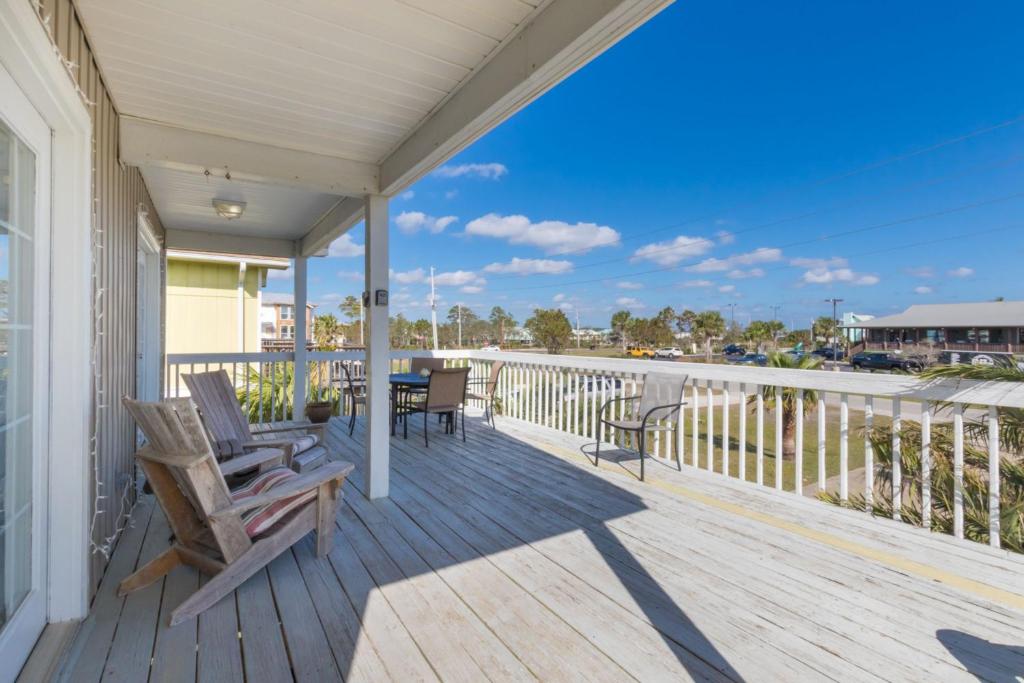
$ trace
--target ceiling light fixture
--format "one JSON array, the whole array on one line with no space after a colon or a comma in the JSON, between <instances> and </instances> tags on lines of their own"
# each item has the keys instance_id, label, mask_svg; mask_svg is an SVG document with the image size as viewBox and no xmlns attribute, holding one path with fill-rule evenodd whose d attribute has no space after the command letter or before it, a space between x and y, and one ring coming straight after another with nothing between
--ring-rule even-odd
<instances>
[{"instance_id":1,"label":"ceiling light fixture","mask_svg":"<svg viewBox=\"0 0 1024 683\"><path fill-rule=\"evenodd\" d=\"M212 204L218 215L229 220L240 218L245 210L246 202L214 198Z\"/></svg>"}]
</instances>

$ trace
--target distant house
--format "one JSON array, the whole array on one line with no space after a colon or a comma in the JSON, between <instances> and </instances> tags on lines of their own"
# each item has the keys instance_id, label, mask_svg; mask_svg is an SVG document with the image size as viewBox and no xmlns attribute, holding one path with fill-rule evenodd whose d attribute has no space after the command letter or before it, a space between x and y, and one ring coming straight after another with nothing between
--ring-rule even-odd
<instances>
[{"instance_id":1,"label":"distant house","mask_svg":"<svg viewBox=\"0 0 1024 683\"><path fill-rule=\"evenodd\" d=\"M863 341L864 332L863 328L856 327L856 324L873 320L876 316L848 312L843 314L841 325L844 331L844 335L849 342L855 344Z\"/></svg>"},{"instance_id":2,"label":"distant house","mask_svg":"<svg viewBox=\"0 0 1024 683\"><path fill-rule=\"evenodd\" d=\"M260 351L260 304L262 289L266 284L269 271L288 269L289 259L256 257L168 249L166 269L166 350L167 354L186 353L227 353Z\"/></svg>"},{"instance_id":3,"label":"distant house","mask_svg":"<svg viewBox=\"0 0 1024 683\"><path fill-rule=\"evenodd\" d=\"M260 315L260 339L265 350L290 349L294 348L295 330L295 312L294 295L287 293L268 292L263 294ZM306 308L306 342L311 343L315 304L307 303Z\"/></svg>"},{"instance_id":4,"label":"distant house","mask_svg":"<svg viewBox=\"0 0 1024 683\"><path fill-rule=\"evenodd\" d=\"M532 344L534 340L532 334L525 327L516 327L511 330L506 331L505 336L505 340L510 343L513 342L524 345L528 345Z\"/></svg>"},{"instance_id":5,"label":"distant house","mask_svg":"<svg viewBox=\"0 0 1024 683\"><path fill-rule=\"evenodd\" d=\"M928 344L940 349L1016 352L1024 352L1024 301L1001 301L995 302L915 305L898 314L853 322L844 326L848 330L861 330L866 346L887 349L909 344Z\"/></svg>"}]
</instances>

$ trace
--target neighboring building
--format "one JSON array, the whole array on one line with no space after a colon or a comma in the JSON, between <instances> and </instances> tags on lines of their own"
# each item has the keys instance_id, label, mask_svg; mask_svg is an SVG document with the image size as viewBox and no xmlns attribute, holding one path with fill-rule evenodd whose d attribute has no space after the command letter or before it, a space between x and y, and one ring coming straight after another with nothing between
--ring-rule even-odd
<instances>
[{"instance_id":1,"label":"neighboring building","mask_svg":"<svg viewBox=\"0 0 1024 683\"><path fill-rule=\"evenodd\" d=\"M928 344L941 349L1017 352L1024 351L1024 301L992 302L952 304L926 304L912 306L902 313L852 323L847 329L863 331L867 347L896 348L906 344Z\"/></svg>"},{"instance_id":2,"label":"neighboring building","mask_svg":"<svg viewBox=\"0 0 1024 683\"><path fill-rule=\"evenodd\" d=\"M184 353L211 353L256 352L261 350L260 333L261 294L270 270L286 270L289 266L289 259L254 257L173 250L167 250L166 349L167 354Z\"/></svg>"},{"instance_id":3,"label":"neighboring building","mask_svg":"<svg viewBox=\"0 0 1024 683\"><path fill-rule=\"evenodd\" d=\"M289 349L294 348L295 330L295 307L293 294L268 292L263 294L260 315L260 337L263 348L267 350ZM312 342L312 335L315 304L307 303L306 314L306 343Z\"/></svg>"},{"instance_id":4,"label":"neighboring building","mask_svg":"<svg viewBox=\"0 0 1024 683\"><path fill-rule=\"evenodd\" d=\"M511 330L506 331L505 336L506 343L514 342L523 345L528 345L532 344L534 340L532 334L525 327L516 327Z\"/></svg>"},{"instance_id":5,"label":"neighboring building","mask_svg":"<svg viewBox=\"0 0 1024 683\"><path fill-rule=\"evenodd\" d=\"M843 314L841 325L844 331L844 335L849 342L855 344L863 341L864 333L863 329L856 326L859 323L866 322L874 319L875 316L863 314L859 314L847 312Z\"/></svg>"}]
</instances>

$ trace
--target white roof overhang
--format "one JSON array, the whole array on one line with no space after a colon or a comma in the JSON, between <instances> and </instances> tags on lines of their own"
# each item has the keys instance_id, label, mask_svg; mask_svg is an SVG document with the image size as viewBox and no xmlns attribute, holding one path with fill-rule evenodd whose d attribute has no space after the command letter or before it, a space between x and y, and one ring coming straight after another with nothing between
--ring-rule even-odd
<instances>
[{"instance_id":1,"label":"white roof overhang","mask_svg":"<svg viewBox=\"0 0 1024 683\"><path fill-rule=\"evenodd\" d=\"M120 152L123 163L140 166L167 234L168 248L236 252L272 257L316 254L362 218L364 194L393 196L545 92L664 8L672 0L493 0L489 3L417 0L294 0L288 3L252 3L246 0L80 0L76 1L105 82L120 113ZM213 221L212 198L229 191L248 205L242 219Z\"/></svg>"}]
</instances>

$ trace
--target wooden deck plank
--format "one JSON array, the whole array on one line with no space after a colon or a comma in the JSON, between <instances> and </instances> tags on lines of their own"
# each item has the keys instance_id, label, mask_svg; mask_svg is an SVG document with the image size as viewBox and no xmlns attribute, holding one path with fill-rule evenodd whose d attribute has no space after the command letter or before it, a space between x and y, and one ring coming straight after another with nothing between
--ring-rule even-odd
<instances>
[{"instance_id":1,"label":"wooden deck plank","mask_svg":"<svg viewBox=\"0 0 1024 683\"><path fill-rule=\"evenodd\" d=\"M123 533L98 589L88 616L84 622L68 655L68 659L60 678L63 683L94 683L101 678L125 599L117 596L117 587L122 578L132 573L137 567L139 556L152 516L155 506L151 499L145 499L136 507L133 522Z\"/></svg>"},{"instance_id":2,"label":"wooden deck plank","mask_svg":"<svg viewBox=\"0 0 1024 683\"><path fill-rule=\"evenodd\" d=\"M244 673L239 632L237 595L231 594L198 616L198 645L197 682L202 683L243 683ZM202 576L199 583L203 583L208 579Z\"/></svg>"},{"instance_id":3,"label":"wooden deck plank","mask_svg":"<svg viewBox=\"0 0 1024 683\"><path fill-rule=\"evenodd\" d=\"M291 550L280 555L268 565L268 572L295 679L298 683L342 681L342 677L338 669L316 610Z\"/></svg>"},{"instance_id":4,"label":"wooden deck plank","mask_svg":"<svg viewBox=\"0 0 1024 683\"><path fill-rule=\"evenodd\" d=\"M293 680L290 663L281 630L279 617L272 593L267 572L264 568L256 573L236 590L244 667L246 679L252 683L273 683Z\"/></svg>"},{"instance_id":5,"label":"wooden deck plank","mask_svg":"<svg viewBox=\"0 0 1024 683\"><path fill-rule=\"evenodd\" d=\"M171 612L189 596L197 590L199 585L199 574L194 568L187 566L178 566L166 577L155 642L150 683L192 683L196 682L197 661L198 621L191 620L173 628L169 626Z\"/></svg>"}]
</instances>

